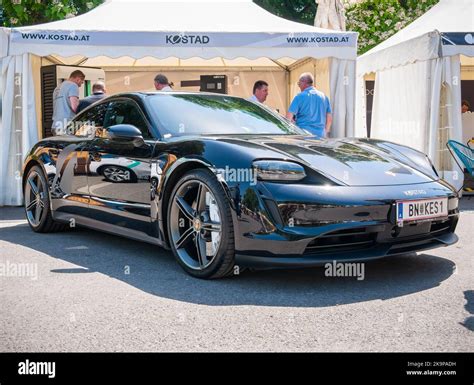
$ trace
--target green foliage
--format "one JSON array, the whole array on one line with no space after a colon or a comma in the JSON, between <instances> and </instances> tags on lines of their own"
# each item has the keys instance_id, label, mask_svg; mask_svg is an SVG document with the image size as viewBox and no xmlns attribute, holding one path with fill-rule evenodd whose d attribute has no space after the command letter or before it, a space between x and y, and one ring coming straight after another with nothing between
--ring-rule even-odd
<instances>
[{"instance_id":1,"label":"green foliage","mask_svg":"<svg viewBox=\"0 0 474 385\"><path fill-rule=\"evenodd\" d=\"M362 54L388 38L398 31L406 26L427 11L440 0L366 0L361 2L355 3L349 0L344 0L347 20L347 30L359 32L359 54ZM254 0L254 2L268 11L276 15L290 20L307 24L313 25L316 12L317 6L314 0Z\"/></svg>"},{"instance_id":2,"label":"green foliage","mask_svg":"<svg viewBox=\"0 0 474 385\"><path fill-rule=\"evenodd\" d=\"M69 18L88 11L92 9L103 2L103 0L54 0L50 1L38 0L2 0L3 12L3 25L9 27L15 27L38 24Z\"/></svg>"},{"instance_id":3,"label":"green foliage","mask_svg":"<svg viewBox=\"0 0 474 385\"><path fill-rule=\"evenodd\" d=\"M270 12L280 17L293 21L313 25L317 7L314 0L254 0L255 3Z\"/></svg>"},{"instance_id":4,"label":"green foliage","mask_svg":"<svg viewBox=\"0 0 474 385\"><path fill-rule=\"evenodd\" d=\"M360 54L364 53L388 38L423 14L440 0L367 0L360 3L350 4L346 3L347 30L355 31L359 33L358 45Z\"/></svg>"}]
</instances>

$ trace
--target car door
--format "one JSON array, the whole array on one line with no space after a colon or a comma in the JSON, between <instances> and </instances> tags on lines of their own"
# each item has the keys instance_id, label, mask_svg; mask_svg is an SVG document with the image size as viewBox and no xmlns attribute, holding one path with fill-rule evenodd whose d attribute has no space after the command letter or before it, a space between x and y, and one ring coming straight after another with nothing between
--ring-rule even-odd
<instances>
[{"instance_id":1,"label":"car door","mask_svg":"<svg viewBox=\"0 0 474 385\"><path fill-rule=\"evenodd\" d=\"M88 213L89 203L89 196L87 175L88 173L88 162L89 158L87 148L94 136L95 129L102 128L106 110L107 103L102 103L83 112L73 119L67 128L69 135L64 137L64 143L61 141L51 142L61 144L61 148L51 148L49 152L49 161L43 160L51 186L51 195L52 207L55 212L57 217L67 220L82 216L86 217Z\"/></svg>"},{"instance_id":2,"label":"car door","mask_svg":"<svg viewBox=\"0 0 474 385\"><path fill-rule=\"evenodd\" d=\"M103 128L96 130L95 136L88 149L89 155L88 186L90 198L90 216L94 219L113 226L118 226L150 235L151 229L150 220L151 194L150 190L151 160L155 141L152 137L149 124L139 105L134 100L127 98L118 98L110 101L105 114ZM123 139L110 139L107 135L109 127L119 124L128 124L133 125L141 131L144 141L137 141Z\"/></svg>"}]
</instances>

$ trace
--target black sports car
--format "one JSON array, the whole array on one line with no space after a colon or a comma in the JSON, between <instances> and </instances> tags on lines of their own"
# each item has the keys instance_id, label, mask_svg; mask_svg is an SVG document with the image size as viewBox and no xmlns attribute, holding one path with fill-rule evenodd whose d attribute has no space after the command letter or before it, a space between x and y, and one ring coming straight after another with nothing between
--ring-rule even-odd
<instances>
[{"instance_id":1,"label":"black sports car","mask_svg":"<svg viewBox=\"0 0 474 385\"><path fill-rule=\"evenodd\" d=\"M168 93L127 93L106 98L88 108L77 116L67 129L70 135L43 139L33 147L24 164L23 182L26 214L31 228L38 233L58 230L72 223L152 243L171 249L180 265L191 275L201 278L218 278L234 273L237 267L253 266L280 267L314 266L334 261L361 261L449 245L458 241L454 232L458 219L458 195L452 187L440 179L427 156L413 149L385 141L362 139L319 139L311 136L266 107L237 97L213 94L172 92Z\"/></svg>"}]
</instances>

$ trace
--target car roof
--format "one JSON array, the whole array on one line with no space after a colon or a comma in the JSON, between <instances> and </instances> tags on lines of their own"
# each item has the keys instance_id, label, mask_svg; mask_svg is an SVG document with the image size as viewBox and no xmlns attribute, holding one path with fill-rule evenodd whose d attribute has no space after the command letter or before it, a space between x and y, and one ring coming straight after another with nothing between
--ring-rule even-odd
<instances>
[{"instance_id":1,"label":"car roof","mask_svg":"<svg viewBox=\"0 0 474 385\"><path fill-rule=\"evenodd\" d=\"M239 98L238 96L233 96L233 95L205 92L180 91L138 91L134 92L126 92L118 93L106 96L111 97L142 97L140 98L156 95L196 95L217 96Z\"/></svg>"}]
</instances>

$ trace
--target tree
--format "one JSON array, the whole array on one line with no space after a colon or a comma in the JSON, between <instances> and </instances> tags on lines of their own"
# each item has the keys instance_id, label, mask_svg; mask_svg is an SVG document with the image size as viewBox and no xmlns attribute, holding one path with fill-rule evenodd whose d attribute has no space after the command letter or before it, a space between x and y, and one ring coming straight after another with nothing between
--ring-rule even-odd
<instances>
[{"instance_id":1,"label":"tree","mask_svg":"<svg viewBox=\"0 0 474 385\"><path fill-rule=\"evenodd\" d=\"M347 30L351 31L355 31L359 33L358 45L360 54L364 53L388 38L426 12L440 0L344 0L347 20L346 25ZM315 0L254 0L254 2L268 11L280 17L294 21L303 23L313 25L317 7Z\"/></svg>"},{"instance_id":2,"label":"tree","mask_svg":"<svg viewBox=\"0 0 474 385\"><path fill-rule=\"evenodd\" d=\"M403 28L422 15L440 0L366 0L364 1L350 4L346 2L347 29L358 32L359 36L358 40L359 54L364 53L388 38Z\"/></svg>"},{"instance_id":3,"label":"tree","mask_svg":"<svg viewBox=\"0 0 474 385\"><path fill-rule=\"evenodd\" d=\"M55 0L51 1L37 0L3 0L2 3L3 8L0 17L3 17L3 25L9 27L17 27L45 23L75 16L86 12L103 3L103 0Z\"/></svg>"},{"instance_id":4,"label":"tree","mask_svg":"<svg viewBox=\"0 0 474 385\"><path fill-rule=\"evenodd\" d=\"M255 3L270 12L278 16L289 20L307 24L314 25L314 20L316 12L317 6L314 0L254 0Z\"/></svg>"}]
</instances>

